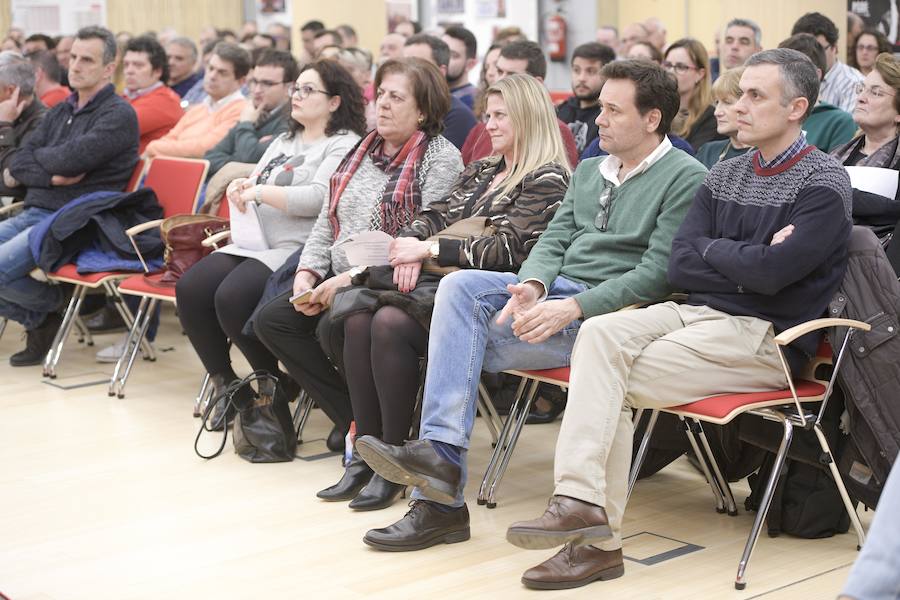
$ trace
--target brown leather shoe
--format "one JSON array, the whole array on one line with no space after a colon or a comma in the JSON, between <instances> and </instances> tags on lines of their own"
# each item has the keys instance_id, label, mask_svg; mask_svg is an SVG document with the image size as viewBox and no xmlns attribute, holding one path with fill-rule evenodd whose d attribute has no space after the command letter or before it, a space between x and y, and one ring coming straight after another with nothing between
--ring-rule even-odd
<instances>
[{"instance_id":1,"label":"brown leather shoe","mask_svg":"<svg viewBox=\"0 0 900 600\"><path fill-rule=\"evenodd\" d=\"M598 580L607 580L621 577L624 573L624 564L621 550L605 551L589 546L577 546L568 543L557 554L540 564L526 571L523 575L521 581L527 587L535 589L566 589L580 587Z\"/></svg>"},{"instance_id":2,"label":"brown leather shoe","mask_svg":"<svg viewBox=\"0 0 900 600\"><path fill-rule=\"evenodd\" d=\"M507 532L507 541L519 547L529 549L549 549L571 542L581 545L593 544L611 538L612 534L604 508L566 496L555 495L551 497L548 507L542 517L534 520L512 523Z\"/></svg>"}]
</instances>

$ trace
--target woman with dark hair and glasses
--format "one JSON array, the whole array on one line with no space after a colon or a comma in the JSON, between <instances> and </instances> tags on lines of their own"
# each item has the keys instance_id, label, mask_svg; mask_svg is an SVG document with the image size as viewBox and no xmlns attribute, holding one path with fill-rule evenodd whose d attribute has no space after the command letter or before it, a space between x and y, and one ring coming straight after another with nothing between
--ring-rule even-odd
<instances>
[{"instance_id":1,"label":"woman with dark hair and glasses","mask_svg":"<svg viewBox=\"0 0 900 600\"><path fill-rule=\"evenodd\" d=\"M267 249L248 249L233 243L205 257L186 272L177 284L176 293L181 323L211 378L216 396L238 377L232 369L228 344L229 340L242 352L254 369L278 373L277 358L254 337L243 332L245 325L261 298L268 279L307 239L328 196L329 179L343 158L365 132L362 95L349 73L334 61L316 61L303 68L293 86L289 130L273 141L249 177L233 180L226 192L232 211L245 213L251 203L257 215ZM211 424L218 429L225 425L226 412L222 402Z\"/></svg>"},{"instance_id":2,"label":"woman with dark hair and glasses","mask_svg":"<svg viewBox=\"0 0 900 600\"><path fill-rule=\"evenodd\" d=\"M708 141L726 138L718 133L712 96L709 58L703 45L697 40L690 38L683 38L670 45L666 51L662 66L675 76L681 101L679 114L672 125L672 133L686 140L695 151Z\"/></svg>"}]
</instances>

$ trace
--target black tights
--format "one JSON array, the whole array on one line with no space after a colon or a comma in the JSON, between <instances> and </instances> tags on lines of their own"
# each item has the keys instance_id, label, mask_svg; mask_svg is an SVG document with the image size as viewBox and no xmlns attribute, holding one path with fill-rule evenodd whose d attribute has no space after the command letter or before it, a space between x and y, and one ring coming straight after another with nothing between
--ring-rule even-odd
<instances>
[{"instance_id":1,"label":"black tights","mask_svg":"<svg viewBox=\"0 0 900 600\"><path fill-rule=\"evenodd\" d=\"M347 318L344 327L344 367L358 435L374 435L387 443L401 445L409 436L420 379L419 361L427 349L427 332L421 325L401 309L387 305L374 313L360 313Z\"/></svg>"},{"instance_id":2,"label":"black tights","mask_svg":"<svg viewBox=\"0 0 900 600\"><path fill-rule=\"evenodd\" d=\"M229 351L228 340L240 349L255 371L262 369L277 374L277 359L262 343L240 332L261 298L267 280L272 271L261 262L254 259L219 253L213 253L205 257L186 272L177 282L176 293L179 319L192 344L208 373L224 376L227 381L234 377Z\"/></svg>"}]
</instances>

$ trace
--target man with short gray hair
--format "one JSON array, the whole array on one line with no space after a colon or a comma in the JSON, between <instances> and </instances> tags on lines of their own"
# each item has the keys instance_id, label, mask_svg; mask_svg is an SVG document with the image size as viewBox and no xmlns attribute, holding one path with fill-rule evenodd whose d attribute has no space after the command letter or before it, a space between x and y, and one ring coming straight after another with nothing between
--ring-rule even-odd
<instances>
[{"instance_id":1,"label":"man with short gray hair","mask_svg":"<svg viewBox=\"0 0 900 600\"><path fill-rule=\"evenodd\" d=\"M750 56L762 50L761 39L761 30L758 24L749 19L737 18L731 20L726 26L724 38L721 45L720 58L725 69L732 69L743 65Z\"/></svg>"},{"instance_id":2,"label":"man with short gray hair","mask_svg":"<svg viewBox=\"0 0 900 600\"><path fill-rule=\"evenodd\" d=\"M35 73L29 61L19 55L4 52L0 57L0 172L6 169L19 146L24 139L38 124L46 111L46 107L34 96L35 80ZM0 196L20 198L24 198L25 192L24 186L9 187L0 177Z\"/></svg>"},{"instance_id":3,"label":"man with short gray hair","mask_svg":"<svg viewBox=\"0 0 900 600\"><path fill-rule=\"evenodd\" d=\"M203 73L196 69L199 55L197 47L191 39L183 37L174 37L165 47L167 57L169 74L168 85L182 98L199 81L203 78Z\"/></svg>"},{"instance_id":4,"label":"man with short gray hair","mask_svg":"<svg viewBox=\"0 0 900 600\"><path fill-rule=\"evenodd\" d=\"M573 588L623 575L621 526L626 502L633 435L632 408L663 408L681 405L724 392L745 393L783 389L788 385L773 339L777 333L825 314L829 300L840 285L847 263L847 242L852 225L850 218L851 189L848 174L836 159L807 144L800 127L818 97L817 71L806 56L788 48L755 53L747 62L739 84L743 95L737 102L738 140L758 149L714 166L696 193L686 217L674 239L668 265L668 279L673 288L690 291L686 304L664 303L637 310L613 312L587 319L579 330L572 355L569 397L556 447L554 496L542 518L513 524L507 531L508 542L529 549L563 548L556 555L524 573L525 586L542 589ZM815 354L819 336L803 336L785 349L785 356L794 373Z\"/></svg>"}]
</instances>

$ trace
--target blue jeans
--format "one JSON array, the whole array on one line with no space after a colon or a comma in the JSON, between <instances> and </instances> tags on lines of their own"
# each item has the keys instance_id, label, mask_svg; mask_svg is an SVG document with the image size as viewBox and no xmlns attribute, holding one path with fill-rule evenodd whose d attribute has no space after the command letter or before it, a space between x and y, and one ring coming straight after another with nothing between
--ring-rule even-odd
<instances>
[{"instance_id":1,"label":"blue jeans","mask_svg":"<svg viewBox=\"0 0 900 600\"><path fill-rule=\"evenodd\" d=\"M28 275L36 266L28 244L28 232L32 227L54 211L32 207L26 209L17 215L0 223L0 317L4 317L20 323L29 330L40 326L49 313L58 309L63 299L63 294L59 287L35 280Z\"/></svg>"},{"instance_id":2,"label":"blue jeans","mask_svg":"<svg viewBox=\"0 0 900 600\"><path fill-rule=\"evenodd\" d=\"M568 366L581 320L574 321L544 342L536 344L521 341L513 334L510 321L502 325L496 324L496 318L511 296L506 285L520 282L516 274L473 270L462 270L449 275L442 280L436 296L429 337L428 363L422 411L420 438L444 442L461 448L463 472L455 506L461 506L467 473L465 452L469 445L474 422L481 371L498 372L509 369L541 369ZM547 300L568 298L587 289L586 285L558 276L548 291ZM418 490L414 490L412 498L420 498Z\"/></svg>"}]
</instances>

